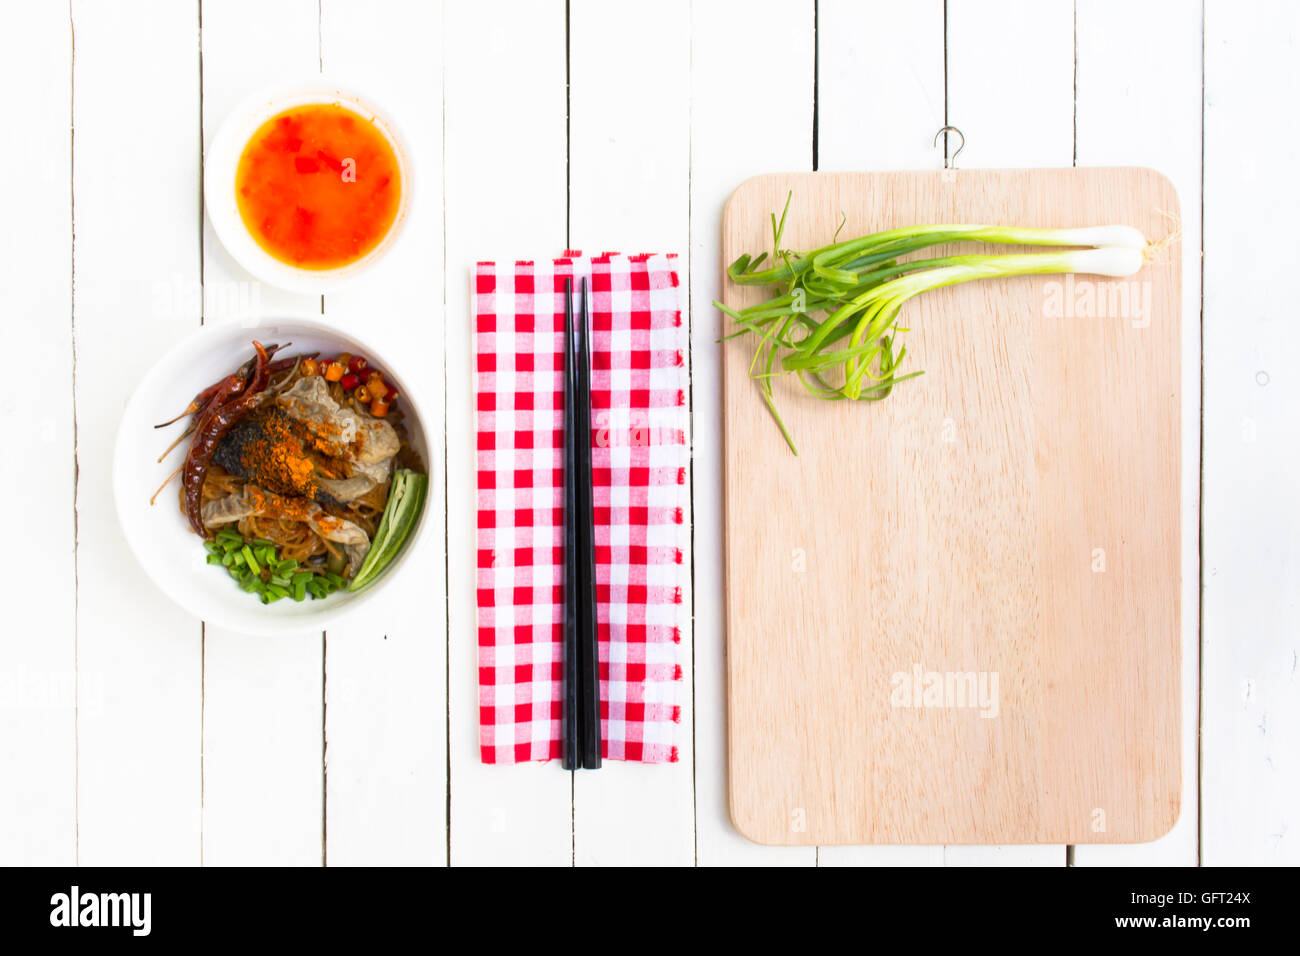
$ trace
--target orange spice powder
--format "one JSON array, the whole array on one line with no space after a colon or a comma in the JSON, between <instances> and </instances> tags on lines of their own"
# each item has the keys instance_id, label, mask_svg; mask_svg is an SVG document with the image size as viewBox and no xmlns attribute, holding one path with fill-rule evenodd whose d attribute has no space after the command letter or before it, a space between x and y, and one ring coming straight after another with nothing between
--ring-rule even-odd
<instances>
[{"instance_id":1,"label":"orange spice powder","mask_svg":"<svg viewBox=\"0 0 1300 956\"><path fill-rule=\"evenodd\" d=\"M319 490L314 463L308 455L299 436L295 432L287 415L275 411L265 417L257 437L246 442L241 449L241 462L249 474L257 476L260 482L272 491L313 499Z\"/></svg>"}]
</instances>

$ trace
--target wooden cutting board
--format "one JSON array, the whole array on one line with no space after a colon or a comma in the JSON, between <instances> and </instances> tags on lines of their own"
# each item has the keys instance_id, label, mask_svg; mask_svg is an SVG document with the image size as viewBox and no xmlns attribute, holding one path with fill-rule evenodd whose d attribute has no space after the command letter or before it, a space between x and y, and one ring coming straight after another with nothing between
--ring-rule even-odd
<instances>
[{"instance_id":1,"label":"wooden cutting board","mask_svg":"<svg viewBox=\"0 0 1300 956\"><path fill-rule=\"evenodd\" d=\"M724 351L726 591L731 814L742 834L766 844L1142 842L1163 835L1178 817L1180 797L1180 261L1176 244L1131 279L1028 277L973 283L925 294L904 306L906 370L926 370L881 403L820 402L787 377L777 381L777 401L801 454L788 451L748 374L753 342L731 339ZM830 241L845 213L844 237L920 223L986 223L1054 227L1128 223L1154 239L1173 231L1179 206L1167 179L1144 168L766 175L747 181L733 194L724 215L723 262L771 248L770 216L794 190L783 246L805 250ZM737 308L765 294L726 283L725 302Z\"/></svg>"}]
</instances>

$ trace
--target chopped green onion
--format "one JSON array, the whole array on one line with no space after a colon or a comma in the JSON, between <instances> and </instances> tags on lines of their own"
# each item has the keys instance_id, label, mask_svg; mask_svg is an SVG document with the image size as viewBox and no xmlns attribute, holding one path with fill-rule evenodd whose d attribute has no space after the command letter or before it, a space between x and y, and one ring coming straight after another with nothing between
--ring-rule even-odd
<instances>
[{"instance_id":1,"label":"chopped green onion","mask_svg":"<svg viewBox=\"0 0 1300 956\"><path fill-rule=\"evenodd\" d=\"M335 591L346 587L347 582L341 575L312 567L306 568L295 558L281 559L274 543L262 538L245 540L233 527L226 527L217 532L212 539L205 541L206 563L222 566L242 590L257 595L264 605L286 598L301 602L310 595L312 599L323 599Z\"/></svg>"}]
</instances>

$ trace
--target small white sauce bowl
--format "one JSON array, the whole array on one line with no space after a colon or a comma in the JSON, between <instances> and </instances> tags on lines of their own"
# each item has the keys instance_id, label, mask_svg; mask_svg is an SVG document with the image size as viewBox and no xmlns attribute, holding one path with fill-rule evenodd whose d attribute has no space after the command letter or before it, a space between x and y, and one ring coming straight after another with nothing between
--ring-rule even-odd
<instances>
[{"instance_id":1,"label":"small white sauce bowl","mask_svg":"<svg viewBox=\"0 0 1300 956\"><path fill-rule=\"evenodd\" d=\"M204 170L204 200L208 217L223 246L242 267L263 282L291 291L312 294L336 290L367 270L396 243L411 207L412 187L412 163L409 148L392 119L375 107L374 100L319 78L308 81L266 89L247 98L228 115L207 149ZM236 181L239 162L253 134L268 120L295 107L314 104L340 105L375 125L391 145L400 171L401 193L396 217L384 238L366 256L339 268L316 270L296 267L273 257L253 238L240 214L237 201Z\"/></svg>"}]
</instances>

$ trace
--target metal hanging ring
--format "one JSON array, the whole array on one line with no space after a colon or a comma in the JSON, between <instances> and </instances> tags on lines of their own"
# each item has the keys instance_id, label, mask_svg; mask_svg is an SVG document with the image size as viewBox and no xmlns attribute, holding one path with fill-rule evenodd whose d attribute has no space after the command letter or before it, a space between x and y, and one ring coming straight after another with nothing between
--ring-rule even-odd
<instances>
[{"instance_id":1,"label":"metal hanging ring","mask_svg":"<svg viewBox=\"0 0 1300 956\"><path fill-rule=\"evenodd\" d=\"M964 148L965 142L965 137L961 130L955 126L945 125L936 133L931 146L937 147L940 137L949 132L956 133L961 140L955 152L949 157L945 150L944 167L949 168L954 165L957 157Z\"/></svg>"}]
</instances>

